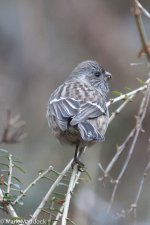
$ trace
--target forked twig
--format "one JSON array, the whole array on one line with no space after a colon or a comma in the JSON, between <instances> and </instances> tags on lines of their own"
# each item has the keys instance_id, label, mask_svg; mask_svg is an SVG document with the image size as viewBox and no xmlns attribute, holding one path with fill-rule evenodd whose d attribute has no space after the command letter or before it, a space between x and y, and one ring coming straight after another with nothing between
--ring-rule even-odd
<instances>
[{"instance_id":1,"label":"forked twig","mask_svg":"<svg viewBox=\"0 0 150 225\"><path fill-rule=\"evenodd\" d=\"M138 0L135 0L135 1L139 8L143 13L146 17L150 18L150 14L141 4Z\"/></svg>"},{"instance_id":2,"label":"forked twig","mask_svg":"<svg viewBox=\"0 0 150 225\"><path fill-rule=\"evenodd\" d=\"M114 186L111 198L109 207L108 208L107 213L109 213L111 208L114 201L114 200L118 186L118 183L119 185L121 179L124 174L131 157L133 152L135 148L135 145L137 141L137 139L142 128L142 123L145 117L150 96L150 84L149 84L144 96L141 103L138 114L136 118L135 134L133 138L133 140L126 159L124 164L115 182L115 186Z\"/></svg>"},{"instance_id":3,"label":"forked twig","mask_svg":"<svg viewBox=\"0 0 150 225\"><path fill-rule=\"evenodd\" d=\"M107 106L111 106L110 105L115 103L121 100L125 100L131 96L134 96L138 93L143 91L147 89L147 87L150 82L150 78L149 78L144 82L146 83L142 86L132 91L125 94L122 94L118 97L111 99L107 102Z\"/></svg>"},{"instance_id":4,"label":"forked twig","mask_svg":"<svg viewBox=\"0 0 150 225\"><path fill-rule=\"evenodd\" d=\"M134 15L137 27L141 41L142 47L143 50L146 55L148 61L150 62L150 53L148 47L148 42L146 34L143 23L141 16L141 8L144 8L140 6L142 5L136 0L134 0L134 2L133 15Z\"/></svg>"},{"instance_id":5,"label":"forked twig","mask_svg":"<svg viewBox=\"0 0 150 225\"><path fill-rule=\"evenodd\" d=\"M18 216L16 212L12 206L10 205L12 204L7 204L3 207L5 207L10 216L15 217L17 218ZM2 191L0 188L0 203L3 204L3 203L4 196Z\"/></svg>"}]
</instances>

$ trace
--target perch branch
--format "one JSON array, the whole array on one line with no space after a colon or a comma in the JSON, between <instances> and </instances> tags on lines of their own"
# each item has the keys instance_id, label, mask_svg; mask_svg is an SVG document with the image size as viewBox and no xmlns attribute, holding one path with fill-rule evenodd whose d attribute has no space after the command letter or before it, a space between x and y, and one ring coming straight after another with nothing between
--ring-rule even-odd
<instances>
[{"instance_id":1,"label":"perch branch","mask_svg":"<svg viewBox=\"0 0 150 225\"><path fill-rule=\"evenodd\" d=\"M63 204L59 210L59 212L57 214L54 222L53 225L57 225L57 223L58 223L60 218L61 218L65 204ZM72 179L74 180L73 184L74 183L72 186L72 189L70 189L70 193L73 193L73 191L75 187L75 186L77 183L81 173L79 171L76 175L76 179ZM69 194L69 191L66 192ZM70 182L71 184L71 179ZM68 188L69 190L69 187Z\"/></svg>"},{"instance_id":2,"label":"perch branch","mask_svg":"<svg viewBox=\"0 0 150 225\"><path fill-rule=\"evenodd\" d=\"M79 177L81 173L82 172L78 172L77 174L77 166L75 166L72 173L68 189L65 200L64 204L64 208L62 218L62 225L66 225L67 221L67 219L69 208L71 198L72 192L76 184L77 180L76 178L80 178Z\"/></svg>"},{"instance_id":3,"label":"perch branch","mask_svg":"<svg viewBox=\"0 0 150 225\"><path fill-rule=\"evenodd\" d=\"M42 210L46 203L53 191L59 183L61 180L65 175L71 167L72 160L71 160L60 174L56 180L50 188L46 194L37 208L31 217L31 218L27 224L28 225L33 221L36 219L37 219L38 216Z\"/></svg>"}]
</instances>

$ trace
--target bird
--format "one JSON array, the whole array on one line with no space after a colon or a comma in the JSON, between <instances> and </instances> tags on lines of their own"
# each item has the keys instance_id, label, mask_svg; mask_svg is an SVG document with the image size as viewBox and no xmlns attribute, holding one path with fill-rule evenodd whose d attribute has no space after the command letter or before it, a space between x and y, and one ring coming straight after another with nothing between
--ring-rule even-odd
<instances>
[{"instance_id":1,"label":"bird","mask_svg":"<svg viewBox=\"0 0 150 225\"><path fill-rule=\"evenodd\" d=\"M48 122L48 124L52 132L56 137L62 144L67 144L71 145L75 147L75 151L74 156L72 163L72 169L76 164L79 171L82 171L85 166L80 160L80 157L85 148L93 145L94 144L105 140L105 133L107 129L108 125L109 117L109 111L107 105L107 101L109 90L108 80L112 77L111 73L105 70L103 66L97 62L90 60L86 60L77 65L73 70L68 77L50 96L47 107L46 115Z\"/></svg>"}]
</instances>

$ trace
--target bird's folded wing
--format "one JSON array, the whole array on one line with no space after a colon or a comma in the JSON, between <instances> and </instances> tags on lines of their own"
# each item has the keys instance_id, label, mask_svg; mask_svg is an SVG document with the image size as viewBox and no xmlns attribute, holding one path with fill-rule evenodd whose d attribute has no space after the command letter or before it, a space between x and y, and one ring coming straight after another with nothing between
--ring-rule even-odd
<instances>
[{"instance_id":1,"label":"bird's folded wing","mask_svg":"<svg viewBox=\"0 0 150 225\"><path fill-rule=\"evenodd\" d=\"M91 121L84 121L86 122L82 122L78 124L78 126L81 136L84 141L104 141L104 137L102 133L98 131L100 130L98 129L89 122Z\"/></svg>"},{"instance_id":2,"label":"bird's folded wing","mask_svg":"<svg viewBox=\"0 0 150 225\"><path fill-rule=\"evenodd\" d=\"M48 115L49 113L54 116L61 130L63 131L67 130L68 126L68 120L70 119L77 114L80 108L80 103L76 100L72 98L62 98L58 99L54 99L51 101L50 102L48 110Z\"/></svg>"},{"instance_id":3,"label":"bird's folded wing","mask_svg":"<svg viewBox=\"0 0 150 225\"><path fill-rule=\"evenodd\" d=\"M51 113L55 118L61 130L63 131L67 130L68 126L68 120L70 124L70 125L74 126L77 125L81 134L82 138L85 140L93 140L91 139L97 140L102 139L102 137L91 123L87 121L89 119L96 118L102 115L105 115L105 112L101 106L96 102L92 103L93 102L88 102L78 101L72 98L62 98L58 99L54 99L50 101L50 105L49 109Z\"/></svg>"},{"instance_id":4,"label":"bird's folded wing","mask_svg":"<svg viewBox=\"0 0 150 225\"><path fill-rule=\"evenodd\" d=\"M97 102L92 103L94 102L85 102L87 103L83 103L79 106L81 107L78 113L75 115L74 116L71 121L70 124L73 125L80 124L78 123L84 122L88 119L90 119L98 117L105 114L105 112L100 105L99 106Z\"/></svg>"}]
</instances>

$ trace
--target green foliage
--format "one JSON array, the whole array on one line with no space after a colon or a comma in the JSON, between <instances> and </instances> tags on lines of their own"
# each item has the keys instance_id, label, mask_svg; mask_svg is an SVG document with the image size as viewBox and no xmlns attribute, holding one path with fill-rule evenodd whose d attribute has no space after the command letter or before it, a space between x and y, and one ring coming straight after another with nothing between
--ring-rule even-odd
<instances>
[{"instance_id":1,"label":"green foliage","mask_svg":"<svg viewBox=\"0 0 150 225\"><path fill-rule=\"evenodd\" d=\"M146 82L141 79L137 77L138 78L136 78L138 82L142 85L146 84L144 83Z\"/></svg>"},{"instance_id":2,"label":"green foliage","mask_svg":"<svg viewBox=\"0 0 150 225\"><path fill-rule=\"evenodd\" d=\"M125 87L125 90L128 91L132 91L134 89L128 88L130 87Z\"/></svg>"},{"instance_id":3,"label":"green foliage","mask_svg":"<svg viewBox=\"0 0 150 225\"><path fill-rule=\"evenodd\" d=\"M23 184L23 183L20 178L15 174L25 173L25 170L23 169L22 162L17 159L5 149L0 149L0 168L2 173L3 171L3 174L1 174L0 185L3 195L3 199L2 203L0 206L1 210L5 210L5 205L9 204L13 206L14 203L19 203L17 204L23 205L22 201L20 202L27 192L33 185L37 184L37 181L42 180L43 180L49 184L51 181L53 184L60 175L59 171L52 169L42 170L38 171L38 176L24 191L20 188ZM65 197L67 192L71 176L72 176L72 170L67 172L56 186L50 197L47 201L47 202L41 211L43 214L44 212L47 219L47 224L53 224L56 219L59 213L60 217L63 212L63 206L65 201ZM78 181L79 182L89 182L91 181L91 177L89 173L85 170L81 175L81 176ZM76 225L73 221L68 218L67 221L71 224ZM18 217L13 219L15 220L19 220L20 218ZM74 197L74 191L70 194Z\"/></svg>"},{"instance_id":4,"label":"green foliage","mask_svg":"<svg viewBox=\"0 0 150 225\"><path fill-rule=\"evenodd\" d=\"M121 96L123 94L121 92L117 91L112 91L113 94L117 96Z\"/></svg>"}]
</instances>

